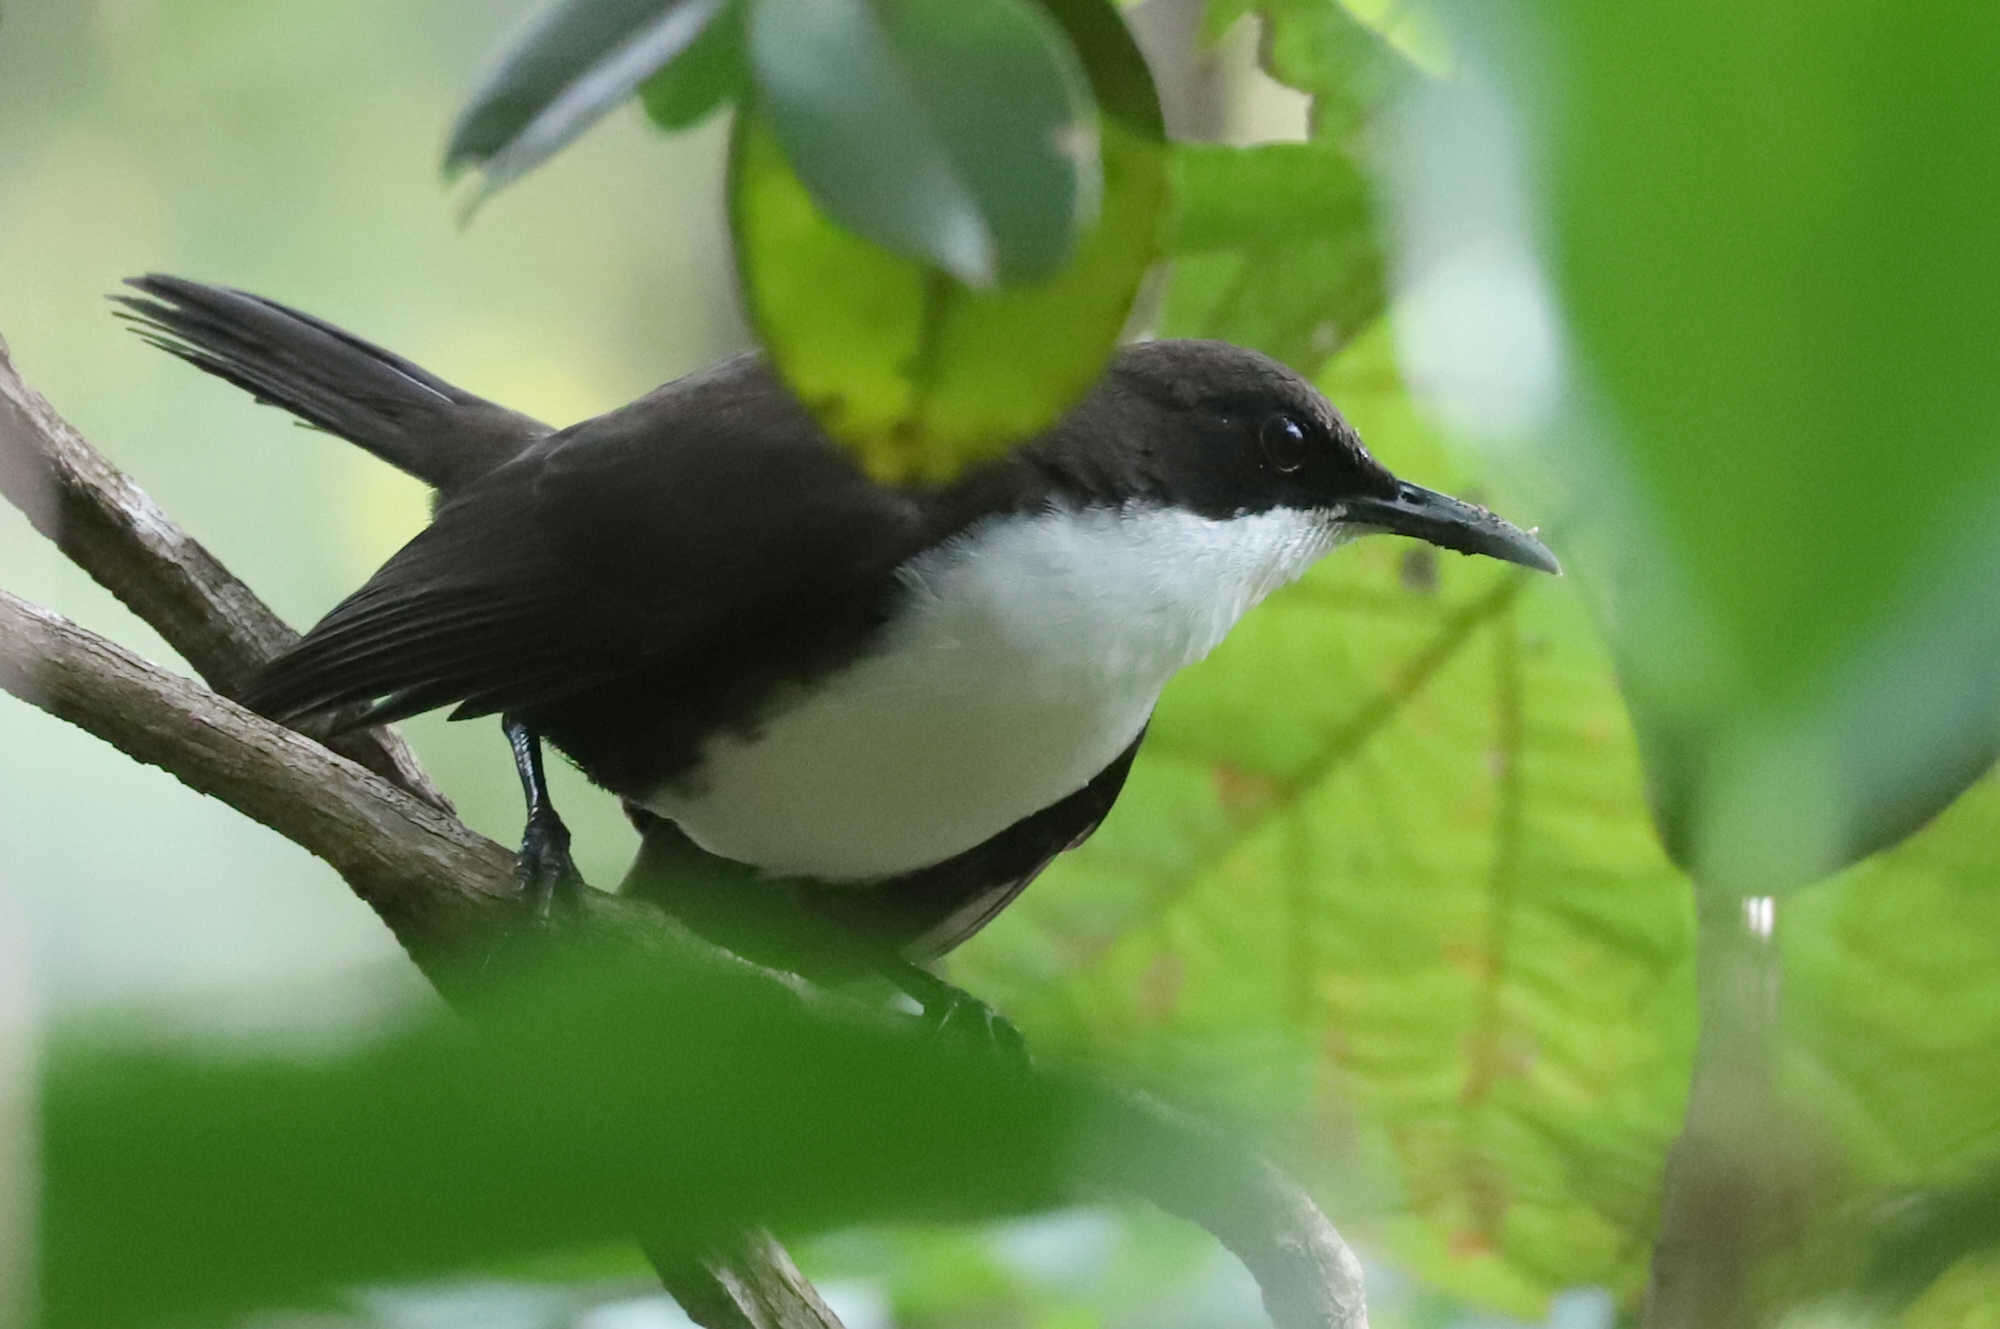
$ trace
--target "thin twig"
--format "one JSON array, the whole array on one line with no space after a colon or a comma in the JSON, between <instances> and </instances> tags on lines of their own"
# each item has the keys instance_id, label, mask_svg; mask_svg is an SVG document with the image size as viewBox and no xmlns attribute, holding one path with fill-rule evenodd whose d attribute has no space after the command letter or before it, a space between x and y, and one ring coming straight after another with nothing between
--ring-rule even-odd
<instances>
[{"instance_id":1,"label":"thin twig","mask_svg":"<svg viewBox=\"0 0 2000 1329\"><path fill-rule=\"evenodd\" d=\"M743 1234L726 1249L714 1250L698 1258L686 1258L665 1247L650 1244L646 1253L655 1270L690 1319L707 1329L741 1325L753 1329L840 1329L840 1321L776 1239L766 1230L756 1229Z\"/></svg>"}]
</instances>

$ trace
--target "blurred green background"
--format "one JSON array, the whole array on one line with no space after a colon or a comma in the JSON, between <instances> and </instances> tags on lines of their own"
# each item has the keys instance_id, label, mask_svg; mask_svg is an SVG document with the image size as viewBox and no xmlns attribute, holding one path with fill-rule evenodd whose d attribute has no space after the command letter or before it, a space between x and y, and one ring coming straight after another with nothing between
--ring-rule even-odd
<instances>
[{"instance_id":1,"label":"blurred green background","mask_svg":"<svg viewBox=\"0 0 2000 1329\"><path fill-rule=\"evenodd\" d=\"M331 9L222 3L31 0L9 5L0 34L0 323L22 375L292 623L306 626L421 526L428 498L418 483L180 366L123 331L103 297L125 276L156 269L247 288L322 313L477 390L556 423L591 415L746 344L730 285L720 200L722 124L669 140L624 113L462 227L438 171L444 127L487 56L528 4L371 2ZM39 985L58 1003L190 997L314 981L377 963L382 984L415 991L390 937L330 871L278 837L27 707L0 710L0 792L9 810L0 833L0 870L29 913ZM434 716L411 727L418 748L472 825L505 841L518 834L518 791L492 725L447 725ZM0 518L0 559L9 589L169 661L164 645L9 511ZM580 857L593 880L615 880L635 843L612 805L563 773L562 806L578 819ZM316 1004L258 1001L253 1008L290 1021Z\"/></svg>"},{"instance_id":2,"label":"blurred green background","mask_svg":"<svg viewBox=\"0 0 2000 1329\"><path fill-rule=\"evenodd\" d=\"M1679 589L1632 493L1678 493L1698 516L1710 457L1675 434L1674 366L1615 303L1623 225L1656 224L1649 299L1763 251L1725 208L1719 238L1671 229L1713 215L1660 205L1645 158L1599 150L1535 102L1416 103L1391 131L1360 129L1384 94L1358 77L1331 14L1358 12L1429 57L1422 25L1398 25L1406 6L1272 0L1273 71L1319 97L1311 155L1259 159L1261 174L1190 153L1176 167L1198 207L1184 208L1170 281L1148 293L1141 322L1177 334L1219 332L1312 371L1389 466L1544 524L1572 578L1535 581L1492 565L1369 540L1288 589L1168 694L1130 787L1105 829L953 960L952 974L1020 1023L1037 1046L1189 1088L1271 1131L1274 1143L1375 1263L1375 1322L1383 1327L1545 1322L1580 1329L1608 1324L1645 1280L1668 1145L1680 1125L1697 1034L1691 882L1666 859L1606 636L1672 749L1729 646L1655 610ZM749 342L735 299L723 213L723 122L671 138L627 109L490 202L465 228L436 170L446 125L484 60L526 4L224 5L220 0L16 0L0 23L0 324L21 374L293 623L306 625L423 524L425 496L415 484L338 441L294 427L123 333L103 295L148 269L248 287L340 323L469 388L556 423L619 403ZM371 913L295 847L24 705L0 704L0 905L19 913L39 994L59 1015L109 1005L230 1033L342 1026L428 994ZM1779 1079L1813 1110L1800 1263L1851 1260L1884 1195L1948 1179L1994 1154L2000 1136L2000 788L1988 779L1907 844L1778 905L1785 967ZM875 1231L834 1235L805 1252L854 1325L1228 1325L1256 1316L1254 1289L1203 1235L1147 1214L1094 1209L988 1231ZM630 1252L585 1253L471 1283L348 1298L348 1311L400 1323L658 1323L599 1304L645 1288ZM1294 137L1307 125L1298 94L1249 75L1250 41L1241 29L1214 60L1189 55L1203 5L1139 6L1181 133ZM0 584L161 659L171 654L11 512L0 513ZM470 824L504 842L518 831L518 789L491 724L406 728ZM1569 17L1602 59L1571 87L1550 91L1622 106L1641 126L1677 123L1676 83L1645 84L1651 103L1619 80L1654 59L1650 32ZM622 873L634 839L609 799L557 773L586 877L606 884ZM1728 344L1743 373L1697 361L1751 402L1781 415L1795 382L1756 362L1770 337L1746 316ZM1913 1324L1991 1324L1992 1270L1962 1268L1914 1314ZM1792 437L1737 450L1729 474L1799 477ZM1385 322L1372 216L1396 228L1399 298ZM1542 282L1568 277L1603 306L1570 330ZM1807 159L1839 159L1843 122L1784 143ZM1842 437L1842 494L1865 508L1871 478ZM1799 769L1723 772L1766 796ZM1510 364L1513 415L1478 374ZM1811 532L1812 487L1778 535ZM1710 869L1758 882L1739 846ZM1718 621L1765 623L1753 594ZM1975 461L1993 454L1983 435L1952 440ZM1752 583L1754 559L1709 557ZM1777 233L1811 214L1772 205Z\"/></svg>"}]
</instances>

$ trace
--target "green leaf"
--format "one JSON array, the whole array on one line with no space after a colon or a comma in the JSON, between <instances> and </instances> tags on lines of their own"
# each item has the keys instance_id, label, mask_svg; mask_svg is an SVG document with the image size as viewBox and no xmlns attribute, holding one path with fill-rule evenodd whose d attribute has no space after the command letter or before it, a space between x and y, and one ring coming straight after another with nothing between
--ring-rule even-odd
<instances>
[{"instance_id":1,"label":"green leaf","mask_svg":"<svg viewBox=\"0 0 2000 1329\"><path fill-rule=\"evenodd\" d=\"M1095 217L1102 185L1088 82L1061 28L1028 0L752 0L748 33L749 55L761 112L790 164L822 212L866 239L976 286L1037 280L1060 270Z\"/></svg>"},{"instance_id":2,"label":"green leaf","mask_svg":"<svg viewBox=\"0 0 2000 1329\"><path fill-rule=\"evenodd\" d=\"M1893 852L1860 864L1820 887L1779 904L1779 930L1786 966L1786 1021L1798 1056L1791 1073L1830 1115L1853 1124L1854 1164L1865 1178L1887 1185L1943 1182L2000 1153L2000 1077L1992 1072L1994 1050L2000 1047L2000 800L2000 779L1980 782L1924 832Z\"/></svg>"},{"instance_id":3,"label":"green leaf","mask_svg":"<svg viewBox=\"0 0 2000 1329\"><path fill-rule=\"evenodd\" d=\"M1162 335L1216 337L1257 348L1312 374L1379 316L1386 301L1385 268L1375 222L1374 190L1353 154L1361 131L1414 76L1406 60L1333 0L1273 0L1252 5L1218 0L1207 12L1212 31L1254 10L1265 24L1264 61L1272 75L1314 96L1312 140L1242 148L1181 144L1174 151L1176 213L1169 242L1174 261L1159 321Z\"/></svg>"},{"instance_id":4,"label":"green leaf","mask_svg":"<svg viewBox=\"0 0 2000 1329\"><path fill-rule=\"evenodd\" d=\"M558 0L539 15L505 52L459 114L449 140L444 164L448 173L475 164L484 170L484 195L521 176L567 144L669 62L690 48L725 6L725 0Z\"/></svg>"},{"instance_id":5,"label":"green leaf","mask_svg":"<svg viewBox=\"0 0 2000 1329\"><path fill-rule=\"evenodd\" d=\"M956 959L955 976L1016 1017L1038 1049L1070 1044L1099 1063L1157 1056L1161 1038L1179 1040L1177 1071L1201 1071L1217 1096L1276 1123L1352 1235L1456 1294L1529 1318L1562 1288L1597 1282L1632 1300L1645 1279L1667 1148L1679 1129L1696 1031L1691 884L1661 856L1645 806L1638 749L1604 649L1574 586L1375 537L1354 543L1250 615L1213 657L1170 686L1123 798L1096 837L1058 863ZM1825 1179L1848 1204L1806 1215L1814 1231L1869 1213L1905 1188L1949 1182L1991 1155L2000 1105L2000 885L2000 778L1989 778L1919 837L1777 908L1785 965L1783 1078L1850 1175ZM1409 479L1478 495L1479 476L1448 456L1396 382L1385 329L1352 347L1321 381L1384 462Z\"/></svg>"},{"instance_id":6,"label":"green leaf","mask_svg":"<svg viewBox=\"0 0 2000 1329\"><path fill-rule=\"evenodd\" d=\"M1311 373L1381 314L1385 298L1384 266L1375 235L1370 185L1346 152L1318 141L1242 148L1188 144L1176 145L1173 156L1175 206L1168 244L1175 261L1161 319L1162 335L1216 337L1258 349Z\"/></svg>"},{"instance_id":7,"label":"green leaf","mask_svg":"<svg viewBox=\"0 0 2000 1329\"><path fill-rule=\"evenodd\" d=\"M760 338L786 380L834 436L855 449L875 474L890 479L939 478L1042 429L1088 389L1115 345L1139 283L1154 256L1167 187L1160 115L1149 75L1121 20L1106 0L1054 0L1047 6L1083 57L1097 105L1105 187L1100 215L1066 268L1035 284L981 291L864 239L828 217L790 167L768 116L750 111L737 119L730 179L732 223L741 288Z\"/></svg>"},{"instance_id":8,"label":"green leaf","mask_svg":"<svg viewBox=\"0 0 2000 1329\"><path fill-rule=\"evenodd\" d=\"M1124 797L1097 837L1060 861L966 952L955 975L1016 1016L1039 1047L1066 1036L1111 1061L1172 1035L1233 1104L1274 1118L1329 1185L1328 1211L1432 1283L1527 1317L1562 1287L1594 1283L1630 1290L1642 1279L1662 1160L1677 1127L1695 1032L1690 894L1649 833L1636 752L1606 658L1569 584L1372 537L1343 549L1249 616L1214 656L1169 687ZM1323 383L1387 466L1419 483L1479 494L1477 479L1447 457L1398 387L1380 332L1345 354Z\"/></svg>"},{"instance_id":9,"label":"green leaf","mask_svg":"<svg viewBox=\"0 0 2000 1329\"><path fill-rule=\"evenodd\" d=\"M1710 885L1755 894L1805 882L1910 833L1988 766L2000 742L2000 382L1990 349L2000 340L2000 249L1990 241L1991 188L1972 164L2000 158L2000 28L1979 8L1950 9L1907 23L1887 0L1846 0L1817 8L1810 26L1720 0L1694 0L1657 13L1569 0L1496 45L1533 131L1555 281L1602 412L1569 431L1563 463L1589 480L1599 536L1571 566L1601 569L1606 617L1641 725L1668 845Z\"/></svg>"},{"instance_id":10,"label":"green leaf","mask_svg":"<svg viewBox=\"0 0 2000 1329\"><path fill-rule=\"evenodd\" d=\"M725 0L725 6L680 56L646 80L638 89L647 116L662 128L672 131L693 127L725 104L740 100L749 83L741 0Z\"/></svg>"},{"instance_id":11,"label":"green leaf","mask_svg":"<svg viewBox=\"0 0 2000 1329\"><path fill-rule=\"evenodd\" d=\"M1261 51L1263 68L1273 79L1313 97L1313 136L1345 145L1408 83L1414 72L1408 61L1373 27L1359 19L1341 0L1211 0L1205 26L1214 37L1249 13L1256 13L1265 25Z\"/></svg>"},{"instance_id":12,"label":"green leaf","mask_svg":"<svg viewBox=\"0 0 2000 1329\"><path fill-rule=\"evenodd\" d=\"M1006 1063L903 1030L811 1015L791 991L678 956L648 954L639 969L597 949L495 994L487 971L475 1027L439 1012L371 1041L310 1057L136 1030L56 1033L41 1060L37 1294L42 1325L61 1327L217 1317L347 1283L433 1275L508 1256L621 1238L640 1225L691 1252L753 1224L801 1230L902 1216L996 1217L1069 1199L1080 1163L1174 1168L1151 1129L1119 1108L1077 1081L1025 1077Z\"/></svg>"}]
</instances>

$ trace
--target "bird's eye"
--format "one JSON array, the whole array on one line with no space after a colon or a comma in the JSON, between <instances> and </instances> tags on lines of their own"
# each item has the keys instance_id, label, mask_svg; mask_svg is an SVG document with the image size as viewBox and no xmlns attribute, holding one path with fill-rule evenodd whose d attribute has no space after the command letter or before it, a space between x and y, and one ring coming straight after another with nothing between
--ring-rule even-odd
<instances>
[{"instance_id":1,"label":"bird's eye","mask_svg":"<svg viewBox=\"0 0 2000 1329\"><path fill-rule=\"evenodd\" d=\"M1297 471L1306 461L1308 440L1307 431L1298 419L1288 414L1279 413L1269 417L1263 424L1260 431L1260 442L1265 456L1273 468L1282 473Z\"/></svg>"}]
</instances>

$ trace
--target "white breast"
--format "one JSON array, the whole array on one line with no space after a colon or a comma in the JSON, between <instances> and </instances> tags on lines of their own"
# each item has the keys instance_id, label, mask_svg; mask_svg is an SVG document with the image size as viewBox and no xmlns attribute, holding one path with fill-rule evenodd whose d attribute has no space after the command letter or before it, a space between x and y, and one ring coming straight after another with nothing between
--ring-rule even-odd
<instances>
[{"instance_id":1,"label":"white breast","mask_svg":"<svg viewBox=\"0 0 2000 1329\"><path fill-rule=\"evenodd\" d=\"M910 597L874 651L771 713L755 734L711 739L695 778L657 791L645 801L708 851L779 874L853 881L904 872L943 861L1080 789L1139 734L1168 678L1213 650L1245 610L1300 573L1338 540L1338 528L1319 516L1284 510L1220 521L1172 510L1127 508L993 518L914 559L901 570Z\"/></svg>"}]
</instances>

